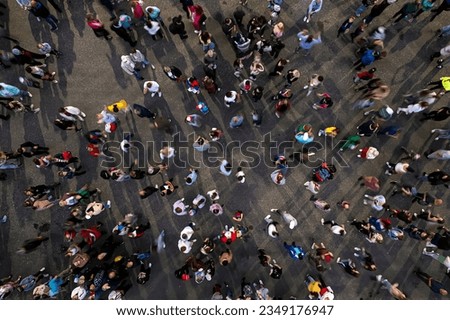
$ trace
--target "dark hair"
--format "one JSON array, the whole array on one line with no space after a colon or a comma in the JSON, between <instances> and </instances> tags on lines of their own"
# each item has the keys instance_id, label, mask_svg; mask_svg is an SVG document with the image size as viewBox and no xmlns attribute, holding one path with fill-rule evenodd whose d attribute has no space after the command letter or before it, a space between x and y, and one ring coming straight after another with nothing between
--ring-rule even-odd
<instances>
[{"instance_id":1,"label":"dark hair","mask_svg":"<svg viewBox=\"0 0 450 320\"><path fill-rule=\"evenodd\" d=\"M322 82L324 80L323 76L318 76L318 80Z\"/></svg>"},{"instance_id":2,"label":"dark hair","mask_svg":"<svg viewBox=\"0 0 450 320\"><path fill-rule=\"evenodd\" d=\"M222 265L224 266L228 265L228 261L227 260L223 260L225 261L222 261Z\"/></svg>"},{"instance_id":3,"label":"dark hair","mask_svg":"<svg viewBox=\"0 0 450 320\"><path fill-rule=\"evenodd\" d=\"M186 183L192 183L192 181L191 177L187 177L186 179Z\"/></svg>"}]
</instances>

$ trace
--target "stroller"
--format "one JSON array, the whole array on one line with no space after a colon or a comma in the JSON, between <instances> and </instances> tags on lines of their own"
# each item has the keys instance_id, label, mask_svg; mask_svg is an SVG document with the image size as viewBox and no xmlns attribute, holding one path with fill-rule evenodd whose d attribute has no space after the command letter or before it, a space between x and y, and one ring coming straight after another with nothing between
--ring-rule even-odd
<instances>
[{"instance_id":1,"label":"stroller","mask_svg":"<svg viewBox=\"0 0 450 320\"><path fill-rule=\"evenodd\" d=\"M318 183L321 183L328 180L332 180L334 178L334 174L336 171L336 169L334 165L329 165L325 162L323 162L320 166L312 170L312 180Z\"/></svg>"}]
</instances>

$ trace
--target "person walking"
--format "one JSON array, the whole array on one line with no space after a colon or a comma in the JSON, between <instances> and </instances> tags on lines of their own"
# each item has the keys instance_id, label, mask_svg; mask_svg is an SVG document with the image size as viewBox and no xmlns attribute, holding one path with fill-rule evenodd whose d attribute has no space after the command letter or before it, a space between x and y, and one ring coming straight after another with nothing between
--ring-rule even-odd
<instances>
[{"instance_id":1,"label":"person walking","mask_svg":"<svg viewBox=\"0 0 450 320\"><path fill-rule=\"evenodd\" d=\"M143 91L144 95L148 93L152 94L151 95L151 97L154 97L157 93L160 98L162 95L162 94L159 83L155 81L145 81L143 85Z\"/></svg>"},{"instance_id":2,"label":"person walking","mask_svg":"<svg viewBox=\"0 0 450 320\"><path fill-rule=\"evenodd\" d=\"M14 86L1 82L0 85L0 98L12 98L19 97L21 101L22 99L26 97L32 97L32 94L28 91L22 90Z\"/></svg>"},{"instance_id":3,"label":"person walking","mask_svg":"<svg viewBox=\"0 0 450 320\"><path fill-rule=\"evenodd\" d=\"M128 30L121 26L121 25L118 20L116 20L111 24L110 29L114 32L121 38L125 41L129 43L131 47L135 47L137 45L137 41L134 38L133 34Z\"/></svg>"},{"instance_id":4,"label":"person walking","mask_svg":"<svg viewBox=\"0 0 450 320\"><path fill-rule=\"evenodd\" d=\"M54 32L58 30L58 25L59 21L56 17L51 14L47 7L43 5L40 1L35 0L31 0L30 6L27 8L33 15L37 17L40 22L40 18L44 18L49 25L52 28L49 30Z\"/></svg>"},{"instance_id":5,"label":"person walking","mask_svg":"<svg viewBox=\"0 0 450 320\"><path fill-rule=\"evenodd\" d=\"M107 40L111 40L113 38L105 28L103 22L93 13L88 13L86 16L86 22L88 26L92 29L96 37L103 37Z\"/></svg>"},{"instance_id":6,"label":"person walking","mask_svg":"<svg viewBox=\"0 0 450 320\"><path fill-rule=\"evenodd\" d=\"M422 122L428 120L439 121L443 121L447 119L450 115L450 108L448 107L441 107L440 109L431 111L432 112L424 113L421 119L419 120Z\"/></svg>"},{"instance_id":7,"label":"person walking","mask_svg":"<svg viewBox=\"0 0 450 320\"><path fill-rule=\"evenodd\" d=\"M426 273L418 269L415 273L433 292L442 296L444 296L448 295L448 291L444 288L444 285L440 282L434 279L433 277Z\"/></svg>"},{"instance_id":8,"label":"person walking","mask_svg":"<svg viewBox=\"0 0 450 320\"><path fill-rule=\"evenodd\" d=\"M134 63L140 63L142 64L142 68L146 68L149 64L154 71L156 69L154 65L150 63L141 51L137 49L133 48L132 47L130 54L129 54L131 58Z\"/></svg>"},{"instance_id":9,"label":"person walking","mask_svg":"<svg viewBox=\"0 0 450 320\"><path fill-rule=\"evenodd\" d=\"M304 29L297 34L297 37L299 41L299 45L295 50L295 52L299 52L299 51L303 50L305 56L309 54L310 50L316 45L322 43L321 34L319 31L315 36L309 33L308 29Z\"/></svg>"},{"instance_id":10,"label":"person walking","mask_svg":"<svg viewBox=\"0 0 450 320\"><path fill-rule=\"evenodd\" d=\"M182 19L181 15L175 17L174 18L173 16L172 21L168 28L171 33L175 35L179 35L180 39L183 40L187 38L188 38L188 36L185 29L185 25Z\"/></svg>"},{"instance_id":11,"label":"person walking","mask_svg":"<svg viewBox=\"0 0 450 320\"><path fill-rule=\"evenodd\" d=\"M309 23L311 18L313 14L318 13L322 8L323 4L323 0L312 0L308 7L307 12L303 19L304 22Z\"/></svg>"},{"instance_id":12,"label":"person walking","mask_svg":"<svg viewBox=\"0 0 450 320\"><path fill-rule=\"evenodd\" d=\"M137 68L130 55L122 55L121 58L121 67L125 73L129 74L130 75L134 75L137 80L144 80L144 79L141 74L139 69Z\"/></svg>"}]
</instances>

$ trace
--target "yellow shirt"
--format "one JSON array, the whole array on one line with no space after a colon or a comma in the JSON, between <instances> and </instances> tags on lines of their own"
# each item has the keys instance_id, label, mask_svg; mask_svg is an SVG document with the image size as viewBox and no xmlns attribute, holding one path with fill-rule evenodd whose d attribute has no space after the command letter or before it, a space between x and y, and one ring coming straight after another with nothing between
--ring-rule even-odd
<instances>
[{"instance_id":1,"label":"yellow shirt","mask_svg":"<svg viewBox=\"0 0 450 320\"><path fill-rule=\"evenodd\" d=\"M441 77L440 79L442 82L442 86L444 87L445 91L450 91L450 77Z\"/></svg>"},{"instance_id":2,"label":"yellow shirt","mask_svg":"<svg viewBox=\"0 0 450 320\"><path fill-rule=\"evenodd\" d=\"M109 112L118 112L127 108L128 105L127 102L123 99L106 107Z\"/></svg>"},{"instance_id":3,"label":"yellow shirt","mask_svg":"<svg viewBox=\"0 0 450 320\"><path fill-rule=\"evenodd\" d=\"M320 293L321 289L320 284L320 282L316 281L313 282L308 285L308 291L311 293Z\"/></svg>"},{"instance_id":4,"label":"yellow shirt","mask_svg":"<svg viewBox=\"0 0 450 320\"><path fill-rule=\"evenodd\" d=\"M338 128L334 127L328 127L323 131L325 131L325 135L330 136L335 136L338 134L334 131Z\"/></svg>"}]
</instances>

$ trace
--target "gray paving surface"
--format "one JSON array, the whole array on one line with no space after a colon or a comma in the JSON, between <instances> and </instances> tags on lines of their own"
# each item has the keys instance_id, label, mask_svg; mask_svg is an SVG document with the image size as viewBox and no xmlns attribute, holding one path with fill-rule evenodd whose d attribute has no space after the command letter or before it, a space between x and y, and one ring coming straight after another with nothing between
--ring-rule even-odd
<instances>
[{"instance_id":1,"label":"gray paving surface","mask_svg":"<svg viewBox=\"0 0 450 320\"><path fill-rule=\"evenodd\" d=\"M389 122L402 126L403 130L398 139L377 136L363 139L362 145L371 145L380 149L381 155L373 161L357 159L355 150L340 155L348 165L340 166L334 180L323 184L319 197L333 204L331 212L325 214L314 208L303 185L311 176L311 168L300 166L289 169L286 186L275 186L270 179L270 156L276 154L277 143L286 142L281 148L287 155L291 150L285 144L292 141L296 125L310 122L315 130L334 123L342 129L341 138L352 132L365 119L361 111L350 108L357 97L351 89L355 46L347 37L335 39L337 28L358 5L359 1L325 1L323 10L313 18L309 26L314 32L319 30L319 22L323 23L323 44L318 46L306 57L294 53L297 32L306 27L302 20L308 1L285 0L281 17L287 28L283 41L287 46L279 55L290 60L287 69L300 68L302 79L294 84L293 108L281 119L275 118L270 98L283 84L283 79L261 75L256 82L265 86L265 98L256 104L245 96L241 104L226 109L222 104L224 92L238 88L238 81L233 75L234 51L220 29L220 22L231 14L239 1L195 1L204 7L208 17L206 28L213 34L219 56L218 81L223 90L212 97L204 91L198 97L190 93L181 85L170 81L162 72L162 65L176 65L186 74L201 77L203 53L190 24L185 20L189 37L184 42L164 29L165 38L155 42L139 28L139 48L157 68L143 70L144 78L157 80L162 86L163 98L143 96L140 83L121 71L120 56L129 52L129 46L115 35L111 42L96 38L84 21L85 13L95 11L106 22L109 16L97 1L60 1L64 13L55 14L61 22L57 33L50 32L48 26L19 8L14 0L8 0L9 9L2 18L12 38L18 38L23 47L33 49L38 41L50 41L64 54L60 59L48 59L49 69L57 71L58 85L45 83L42 90L31 89L34 103L42 107L39 114L13 114L10 121L1 121L0 149L8 151L28 140L46 145L55 153L67 149L80 157L89 174L61 183L60 192L73 191L87 182L102 189L101 199L112 199L112 211L98 216L108 233L125 213L134 212L151 223L151 229L143 238L126 241L117 254L147 249L162 229L167 231L167 247L163 253L152 256L153 269L150 282L143 286L135 284L127 294L126 299L210 299L213 283L228 281L238 294L241 277L264 280L272 295L284 298L292 296L302 299L308 295L303 280L307 273L316 274L314 266L307 261L292 261L283 248L283 241L295 241L307 249L314 240L327 244L336 257L351 258L354 246L366 246L373 255L379 269L376 274L361 269L361 278L351 278L335 263L321 275L335 291L337 299L391 299L386 290L378 291L373 277L379 273L398 284L410 299L441 299L414 276L413 269L420 267L450 287L444 266L420 254L425 244L407 237L402 241L387 240L381 245L370 244L349 225L346 237L335 236L319 224L322 217L344 223L353 218L361 219L377 214L361 204L365 190L358 186L357 178L363 174L380 177L382 194L389 195L392 188L382 166L387 161L400 159L399 145L423 152L430 148L445 148L446 141L434 142L429 133L432 127L445 128L449 123L419 123L420 116L396 116ZM95 115L103 106L123 98L130 102L143 104L172 119L174 130L191 144L195 133L206 135L214 125L225 130L224 141L213 146L226 151L235 168L250 160L235 147L249 140L260 144L256 151L261 161L251 168L243 167L247 177L246 184L238 184L233 176L227 177L220 174L216 162L199 164L199 180L194 186L182 186L187 169L171 165L168 173L180 187L175 195L164 198L155 195L143 201L136 195L139 188L163 181L160 176L123 183L110 182L99 178L100 162L90 157L85 149L86 139L74 132L62 132L52 124L59 107L66 105L78 106L88 114L83 130L98 128ZM9 215L9 222L0 226L0 275L28 275L43 265L54 275L68 266L70 261L60 252L64 241L62 228L69 211L56 207L39 213L22 207L24 187L57 181L56 170L37 170L28 158L21 169L8 172L8 180L1 182L1 212ZM173 271L182 265L187 257L177 250L178 233L190 220L189 216L179 217L172 214L172 204L183 196L189 201L199 192L204 193L214 188L220 191L226 214L215 218L205 209L191 219L197 224L195 252L205 237L217 235L225 225L231 225L234 210L245 212L245 224L255 226L250 239L231 244L236 259L227 267L217 266L214 280L200 284L182 282L173 276ZM387 58L375 63L379 76L391 86L392 93L384 102L396 107L401 104L403 94L420 89L428 82L448 73L448 69L437 70L428 58L432 52L446 45L449 40L435 38L435 31L449 20L449 13L443 13L430 24L428 13L424 13L413 26L403 22L389 28L386 42ZM133 132L137 140L155 143L155 147L145 150L149 157L157 157L160 145L174 137L152 130L146 120L129 115L121 118L120 130L110 139L119 140L123 132ZM324 74L325 88L334 98L335 104L331 110L316 111L310 108L315 98L305 96L301 89L312 72ZM271 207L287 210L299 220L299 226L292 231L281 221L280 240L270 239L264 231L264 219ZM16 251L24 240L36 236L35 224L50 223L49 241L28 255L17 255ZM257 248L263 248L283 266L283 274L280 280L271 279L257 260ZM202 128L194 129L184 123L185 114L192 113L198 100L206 101L211 109ZM169 17L183 13L177 0L151 2L161 8L167 26ZM449 170L447 162L422 158L413 164L417 173L441 168ZM268 14L265 1L249 0L244 24L254 15ZM19 86L18 76L25 73L21 66L1 71L0 80ZM369 30L385 23L406 1L401 0L389 8L369 26ZM449 203L445 187L435 187L433 191L446 201L433 211L448 217ZM417 211L421 208L398 195L388 201L393 206ZM247 118L240 129L228 129L228 121L239 110ZM174 144L180 158L193 158L195 152L177 140ZM259 128L252 127L250 112L254 107L263 112L263 125ZM315 154L318 159L338 159L336 151L329 147ZM334 204L344 198L352 203L351 211L340 211ZM265 55L263 62L270 71L275 62ZM412 174L401 177L404 182L418 183ZM448 96L434 105L433 109L448 105ZM1 38L1 49L9 49L13 44ZM30 295L13 294L12 299L31 299ZM68 298L72 282L59 298ZM217 254L224 248L219 244L213 256L218 263ZM437 226L418 223L434 232ZM422 183L419 190L428 191L430 186ZM316 141L324 143L323 137L316 137ZM246 61L246 72L251 61ZM119 5L126 9L127 2Z\"/></svg>"}]
</instances>

